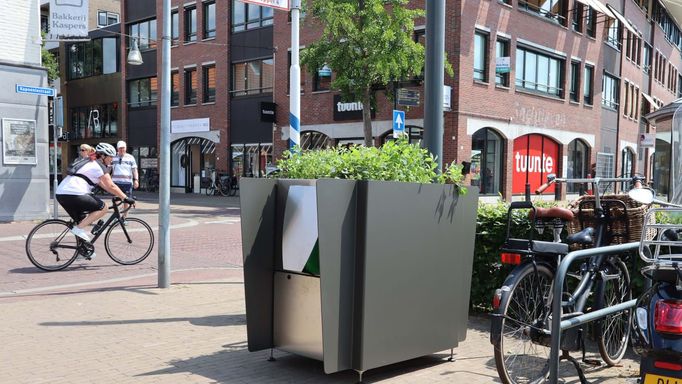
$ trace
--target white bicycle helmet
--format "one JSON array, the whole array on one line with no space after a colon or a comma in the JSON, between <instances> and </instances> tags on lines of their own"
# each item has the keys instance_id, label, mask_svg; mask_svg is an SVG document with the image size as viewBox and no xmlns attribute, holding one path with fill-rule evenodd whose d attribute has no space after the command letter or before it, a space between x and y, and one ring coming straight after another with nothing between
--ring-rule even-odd
<instances>
[{"instance_id":1,"label":"white bicycle helmet","mask_svg":"<svg viewBox=\"0 0 682 384\"><path fill-rule=\"evenodd\" d=\"M114 147L110 144L106 143L99 143L95 148L96 153L97 153L113 157L116 156L116 151Z\"/></svg>"}]
</instances>

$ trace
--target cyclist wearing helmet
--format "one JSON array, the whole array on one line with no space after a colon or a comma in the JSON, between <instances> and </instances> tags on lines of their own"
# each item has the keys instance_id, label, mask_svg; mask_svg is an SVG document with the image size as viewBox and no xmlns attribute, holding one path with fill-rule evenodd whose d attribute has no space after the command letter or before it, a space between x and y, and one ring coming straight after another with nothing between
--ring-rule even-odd
<instances>
[{"instance_id":1,"label":"cyclist wearing helmet","mask_svg":"<svg viewBox=\"0 0 682 384\"><path fill-rule=\"evenodd\" d=\"M129 204L134 204L134 200L128 198L113 182L107 170L116 154L114 147L107 143L100 143L95 148L96 158L82 166L71 175L63 179L56 191L56 198L59 203L77 224L70 232L86 241L90 241L89 233L85 228L105 215L107 211L107 206L102 200L92 194L93 186L98 185L113 195L119 197Z\"/></svg>"}]
</instances>

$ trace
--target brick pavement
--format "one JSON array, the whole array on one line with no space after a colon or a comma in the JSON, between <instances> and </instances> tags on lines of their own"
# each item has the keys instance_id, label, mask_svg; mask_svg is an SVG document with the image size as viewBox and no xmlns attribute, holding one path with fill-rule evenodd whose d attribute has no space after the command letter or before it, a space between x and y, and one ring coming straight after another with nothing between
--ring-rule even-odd
<instances>
[{"instance_id":1,"label":"brick pavement","mask_svg":"<svg viewBox=\"0 0 682 384\"><path fill-rule=\"evenodd\" d=\"M0 242L0 308L0 341L0 383L343 383L355 383L356 375L352 372L324 375L322 363L276 351L277 362L267 363L268 351L247 353L240 246L236 201L188 196L172 200L172 223L179 225L194 221L198 224L172 230L173 263L172 286L169 290L155 289L156 273L153 260L139 270L127 270L104 257L92 265L74 268L62 273L30 273L22 248L11 241ZM472 314L466 341L455 349L455 362L446 362L449 351L369 371L364 375L367 383L498 383L488 332L488 319ZM638 365L630 353L619 368L593 368L587 374L591 382L611 384L635 382ZM0 224L0 239L23 233L32 223ZM155 224L156 207L153 200L145 201L144 196L136 213ZM577 377L567 364L562 364L563 383L577 383Z\"/></svg>"}]
</instances>

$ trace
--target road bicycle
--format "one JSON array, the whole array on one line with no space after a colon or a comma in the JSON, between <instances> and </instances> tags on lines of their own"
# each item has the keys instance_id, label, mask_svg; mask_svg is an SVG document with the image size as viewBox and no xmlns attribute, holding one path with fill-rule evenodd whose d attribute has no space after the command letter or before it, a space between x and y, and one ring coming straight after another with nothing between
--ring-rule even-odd
<instances>
[{"instance_id":1,"label":"road bicycle","mask_svg":"<svg viewBox=\"0 0 682 384\"><path fill-rule=\"evenodd\" d=\"M70 232L75 224L74 220L68 221L57 219L50 219L42 222L32 229L27 238L25 247L27 255L32 264L45 271L56 271L64 269L73 263L81 255L88 261L95 250L94 244L103 233L105 251L111 259L120 264L129 265L140 263L148 257L152 250L155 241L152 229L146 222L138 218L122 216L135 205L130 205L127 209L120 210L119 206L123 203L122 199L114 196L111 208L113 212L106 221L100 220L92 229L92 238L90 242L85 241Z\"/></svg>"},{"instance_id":2,"label":"road bicycle","mask_svg":"<svg viewBox=\"0 0 682 384\"><path fill-rule=\"evenodd\" d=\"M210 183L206 189L206 195L214 195L219 192L223 196L229 196L231 192L230 191L231 184L229 175L218 176L215 170L211 171Z\"/></svg>"},{"instance_id":3,"label":"road bicycle","mask_svg":"<svg viewBox=\"0 0 682 384\"><path fill-rule=\"evenodd\" d=\"M554 277L563 256L569 253L571 247L598 247L608 245L618 236L629 236L614 231L633 208L620 199L602 197L598 192L602 183L631 182L637 186L641 185L638 177L628 178L562 179L550 175L547 182L535 192L540 193L553 183L593 184L594 198L582 200L578 209L578 219L592 225L566 237L565 242L561 242L561 231L577 217L572 210L558 207L542 208L535 206L530 200L530 192L526 192L526 201L512 203L508 212L507 237L501 251L502 263L515 265L500 289L496 290L493 300L494 311L491 326L491 342L494 346L494 356L499 376L504 384L544 383L549 373L549 361L551 341L552 303ZM562 304L562 320L627 301L632 298L629 273L626 263L628 255L598 255L573 269L563 289ZM631 311L627 310L597 320L592 328L602 360L609 366L617 365L627 349L630 332ZM599 361L585 360L585 334L589 328L577 327L562 332L561 358L570 361L578 371L581 382L587 383L579 363L568 353L582 351L582 362L598 365ZM528 230L526 238L516 238L510 233L518 227L513 218L514 210L527 210L534 228ZM553 241L534 240L533 232L543 233L543 229L553 229Z\"/></svg>"}]
</instances>

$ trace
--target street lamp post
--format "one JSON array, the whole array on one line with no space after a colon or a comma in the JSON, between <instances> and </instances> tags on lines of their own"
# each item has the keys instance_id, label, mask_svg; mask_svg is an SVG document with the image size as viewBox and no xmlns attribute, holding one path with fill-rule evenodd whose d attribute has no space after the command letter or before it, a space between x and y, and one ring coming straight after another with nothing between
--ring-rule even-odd
<instances>
[{"instance_id":1,"label":"street lamp post","mask_svg":"<svg viewBox=\"0 0 682 384\"><path fill-rule=\"evenodd\" d=\"M162 11L163 24L162 29L161 47L162 57L161 63L160 122L160 160L159 183L159 212L158 283L158 288L170 288L170 237L169 233L170 225L170 118L170 97L171 93L170 74L171 25L170 12L170 0L163 0ZM141 65L143 61L138 45L137 39L133 39L132 46L127 58L128 65Z\"/></svg>"},{"instance_id":2,"label":"street lamp post","mask_svg":"<svg viewBox=\"0 0 682 384\"><path fill-rule=\"evenodd\" d=\"M444 42L445 30L445 0L427 0L426 9L426 53L425 76L425 90L424 143L429 152L436 156L438 169L442 169L443 161L443 102L444 70L444 52L445 46Z\"/></svg>"}]
</instances>

